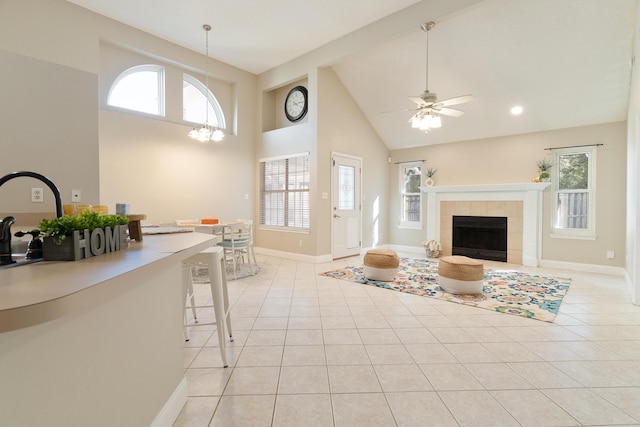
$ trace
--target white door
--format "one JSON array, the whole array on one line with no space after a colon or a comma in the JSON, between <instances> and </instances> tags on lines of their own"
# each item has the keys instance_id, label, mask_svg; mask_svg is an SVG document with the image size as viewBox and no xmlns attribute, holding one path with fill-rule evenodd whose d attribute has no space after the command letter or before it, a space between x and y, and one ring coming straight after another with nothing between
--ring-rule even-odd
<instances>
[{"instance_id":1,"label":"white door","mask_svg":"<svg viewBox=\"0 0 640 427\"><path fill-rule=\"evenodd\" d=\"M361 237L361 159L334 153L332 157L332 251L333 259L356 255L360 254Z\"/></svg>"}]
</instances>

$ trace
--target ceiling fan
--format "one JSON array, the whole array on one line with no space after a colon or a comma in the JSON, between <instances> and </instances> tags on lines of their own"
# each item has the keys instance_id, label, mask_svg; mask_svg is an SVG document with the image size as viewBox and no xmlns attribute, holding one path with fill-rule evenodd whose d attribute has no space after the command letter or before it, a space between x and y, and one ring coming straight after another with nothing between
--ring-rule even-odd
<instances>
[{"instance_id":1,"label":"ceiling fan","mask_svg":"<svg viewBox=\"0 0 640 427\"><path fill-rule=\"evenodd\" d=\"M463 111L447 107L472 101L475 99L473 95L465 95L438 101L437 94L429 91L428 81L429 63L428 65L429 31L436 25L432 20L421 25L421 29L426 33L426 89L421 95L408 98L417 104L417 108L408 111L415 111L414 115L409 121L413 128L417 128L424 131L428 131L432 128L437 128L441 127L441 122L440 115L458 117L465 113Z\"/></svg>"}]
</instances>

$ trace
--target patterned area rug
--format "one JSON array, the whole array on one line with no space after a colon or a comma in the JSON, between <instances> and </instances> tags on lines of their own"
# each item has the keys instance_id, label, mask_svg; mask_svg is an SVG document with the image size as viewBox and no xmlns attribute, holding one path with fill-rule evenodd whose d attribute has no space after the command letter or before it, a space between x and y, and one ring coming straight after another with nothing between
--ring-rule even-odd
<instances>
[{"instance_id":1,"label":"patterned area rug","mask_svg":"<svg viewBox=\"0 0 640 427\"><path fill-rule=\"evenodd\" d=\"M479 295L462 295L447 293L438 285L438 262L424 259L400 258L399 270L393 282L385 282L369 280L364 277L363 267L350 267L321 273L321 275L388 289L457 303L548 322L552 322L558 312L561 303L571 283L571 279L534 275L512 270L496 270L485 268L483 294Z\"/></svg>"}]
</instances>

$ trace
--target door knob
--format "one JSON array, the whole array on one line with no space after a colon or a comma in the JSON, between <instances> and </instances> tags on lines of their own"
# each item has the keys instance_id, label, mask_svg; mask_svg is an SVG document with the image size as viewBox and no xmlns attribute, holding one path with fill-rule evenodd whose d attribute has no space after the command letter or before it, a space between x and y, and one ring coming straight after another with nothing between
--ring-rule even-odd
<instances>
[{"instance_id":1,"label":"door knob","mask_svg":"<svg viewBox=\"0 0 640 427\"><path fill-rule=\"evenodd\" d=\"M334 218L341 218L341 216L336 214L334 214Z\"/></svg>"}]
</instances>

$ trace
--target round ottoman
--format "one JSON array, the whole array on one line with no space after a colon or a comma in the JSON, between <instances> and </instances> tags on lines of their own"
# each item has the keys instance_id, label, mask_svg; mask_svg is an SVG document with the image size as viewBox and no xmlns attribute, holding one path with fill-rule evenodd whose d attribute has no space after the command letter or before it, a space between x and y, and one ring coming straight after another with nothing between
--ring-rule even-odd
<instances>
[{"instance_id":1,"label":"round ottoman","mask_svg":"<svg viewBox=\"0 0 640 427\"><path fill-rule=\"evenodd\" d=\"M381 281L392 281L397 273L399 264L399 259L395 251L386 249L373 249L366 252L364 259L364 274L367 279Z\"/></svg>"},{"instance_id":2,"label":"round ottoman","mask_svg":"<svg viewBox=\"0 0 640 427\"><path fill-rule=\"evenodd\" d=\"M484 267L482 262L463 256L454 256L440 257L438 268L439 284L446 292L457 294L481 294L483 290Z\"/></svg>"}]
</instances>

